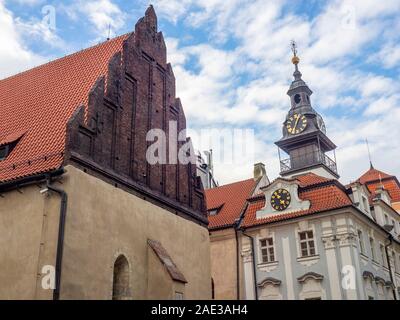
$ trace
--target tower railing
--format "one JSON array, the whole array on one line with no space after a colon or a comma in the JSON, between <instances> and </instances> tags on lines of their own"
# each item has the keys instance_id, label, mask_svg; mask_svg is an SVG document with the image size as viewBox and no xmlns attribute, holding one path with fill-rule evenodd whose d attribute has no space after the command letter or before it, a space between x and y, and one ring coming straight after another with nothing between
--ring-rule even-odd
<instances>
[{"instance_id":1,"label":"tower railing","mask_svg":"<svg viewBox=\"0 0 400 320\"><path fill-rule=\"evenodd\" d=\"M292 170L301 169L306 167L320 164L324 165L332 171L337 173L337 167L336 162L329 157L321 151L314 151L302 155L296 156L292 156L289 158L281 160L280 163L281 172L284 173Z\"/></svg>"}]
</instances>

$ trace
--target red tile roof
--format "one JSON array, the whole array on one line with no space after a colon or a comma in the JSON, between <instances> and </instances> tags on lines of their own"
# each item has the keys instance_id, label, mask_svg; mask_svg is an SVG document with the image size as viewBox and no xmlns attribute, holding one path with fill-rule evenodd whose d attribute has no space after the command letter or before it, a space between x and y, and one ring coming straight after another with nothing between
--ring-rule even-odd
<instances>
[{"instance_id":1,"label":"red tile roof","mask_svg":"<svg viewBox=\"0 0 400 320\"><path fill-rule=\"evenodd\" d=\"M207 210L221 208L217 215L209 216L209 229L215 229L234 225L235 220L239 218L246 203L246 199L252 196L253 191L257 185L253 178L247 180L241 181L216 188L206 190L205 193L207 206Z\"/></svg>"},{"instance_id":2,"label":"red tile roof","mask_svg":"<svg viewBox=\"0 0 400 320\"><path fill-rule=\"evenodd\" d=\"M387 174L372 167L357 180L358 181L363 184L374 181L392 177L392 176Z\"/></svg>"},{"instance_id":3,"label":"red tile roof","mask_svg":"<svg viewBox=\"0 0 400 320\"><path fill-rule=\"evenodd\" d=\"M393 202L400 202L400 184L396 177L385 173L381 171L371 168L358 179L359 182L365 184L369 190L372 194L371 197L373 197L377 188L383 186L384 189L387 190Z\"/></svg>"},{"instance_id":4,"label":"red tile roof","mask_svg":"<svg viewBox=\"0 0 400 320\"><path fill-rule=\"evenodd\" d=\"M345 192L335 184L333 183L329 185L320 186L299 190L299 197L303 200L309 200L311 204L310 209L291 213L284 213L260 219L256 219L256 212L262 209L265 205L265 198L261 197L255 198L254 201L250 201L250 204L246 211L242 224L245 227L249 227L267 223L269 223L286 220L302 216L306 216L320 212L346 207L352 205L351 200Z\"/></svg>"},{"instance_id":5,"label":"red tile roof","mask_svg":"<svg viewBox=\"0 0 400 320\"><path fill-rule=\"evenodd\" d=\"M374 195L377 188L382 186L383 184L384 189L387 190L391 198L392 203L393 202L400 202L400 188L398 184L394 178L392 178L387 180L383 180L382 183L380 182L371 183L367 184L367 187L372 194Z\"/></svg>"},{"instance_id":6,"label":"red tile roof","mask_svg":"<svg viewBox=\"0 0 400 320\"><path fill-rule=\"evenodd\" d=\"M331 181L335 180L334 179L324 178L326 177L319 176L313 173L309 173L294 178L300 182L300 185L304 187L308 186L316 185L324 183Z\"/></svg>"},{"instance_id":7,"label":"red tile roof","mask_svg":"<svg viewBox=\"0 0 400 320\"><path fill-rule=\"evenodd\" d=\"M209 216L209 229L215 229L234 225L235 220L239 218L246 205L248 205L241 226L248 227L256 225L284 220L328 210L335 209L348 206L352 204L351 200L346 193L344 188L340 188L335 180L322 177L312 173L308 173L289 180L297 180L300 186L299 193L299 198L311 201L311 206L309 210L286 214L277 215L273 217L262 219L256 219L256 212L265 206L265 198L263 193L252 196L256 185L255 181L251 179L223 186L213 189L206 190L207 210L221 208L217 215Z\"/></svg>"},{"instance_id":8,"label":"red tile roof","mask_svg":"<svg viewBox=\"0 0 400 320\"><path fill-rule=\"evenodd\" d=\"M65 143L66 123L78 106L87 104L89 92L99 76L106 75L109 61L114 54L122 49L123 41L130 35L124 35L101 44L40 66L0 81L0 143L9 143L23 135L21 139L7 158L0 162L0 182L17 179L22 177L52 170L62 166Z\"/></svg>"}]
</instances>

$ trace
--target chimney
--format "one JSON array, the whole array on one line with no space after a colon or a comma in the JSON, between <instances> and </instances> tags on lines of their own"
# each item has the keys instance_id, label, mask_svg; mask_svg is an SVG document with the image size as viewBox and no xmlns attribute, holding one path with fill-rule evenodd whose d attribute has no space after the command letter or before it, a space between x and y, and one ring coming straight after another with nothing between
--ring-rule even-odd
<instances>
[{"instance_id":1,"label":"chimney","mask_svg":"<svg viewBox=\"0 0 400 320\"><path fill-rule=\"evenodd\" d=\"M263 177L266 176L266 171L264 163L256 163L254 166L254 180L258 180Z\"/></svg>"}]
</instances>

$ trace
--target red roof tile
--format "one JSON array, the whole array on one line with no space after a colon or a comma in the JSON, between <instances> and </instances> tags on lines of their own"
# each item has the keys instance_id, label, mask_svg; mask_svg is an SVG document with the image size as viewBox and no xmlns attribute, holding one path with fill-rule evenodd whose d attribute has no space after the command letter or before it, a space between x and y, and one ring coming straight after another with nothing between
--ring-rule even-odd
<instances>
[{"instance_id":1,"label":"red roof tile","mask_svg":"<svg viewBox=\"0 0 400 320\"><path fill-rule=\"evenodd\" d=\"M242 224L245 227L249 227L267 223L269 223L286 220L302 216L309 215L328 210L331 210L349 206L353 203L344 191L334 184L325 186L308 189L299 192L299 197L303 200L309 200L311 204L310 209L291 213L284 213L260 219L256 219L256 212L262 209L265 205L265 198L259 198L256 200L251 202L246 211Z\"/></svg>"},{"instance_id":2,"label":"red roof tile","mask_svg":"<svg viewBox=\"0 0 400 320\"><path fill-rule=\"evenodd\" d=\"M207 210L221 208L217 215L209 216L209 228L214 229L233 225L236 219L240 217L247 198L251 197L253 191L256 186L256 182L254 179L250 179L207 190L205 192L207 206Z\"/></svg>"},{"instance_id":3,"label":"red roof tile","mask_svg":"<svg viewBox=\"0 0 400 320\"><path fill-rule=\"evenodd\" d=\"M98 77L106 75L109 61L114 54L122 49L123 41L130 35L124 35L90 48L43 65L0 81L0 141L8 143L23 132L23 136L14 149L6 159L0 162L0 182L16 179L22 177L52 170L62 166L65 142L66 123L78 106L87 104L88 94Z\"/></svg>"},{"instance_id":4,"label":"red roof tile","mask_svg":"<svg viewBox=\"0 0 400 320\"><path fill-rule=\"evenodd\" d=\"M372 167L370 169L362 175L358 180L360 183L365 184L365 183L392 177L392 176L389 175Z\"/></svg>"},{"instance_id":5,"label":"red roof tile","mask_svg":"<svg viewBox=\"0 0 400 320\"><path fill-rule=\"evenodd\" d=\"M300 186L304 186L302 187L316 185L327 182L332 181L334 180L332 179L327 178L320 176L319 176L313 173L309 173L305 174L294 178L296 179L300 182Z\"/></svg>"},{"instance_id":6,"label":"red roof tile","mask_svg":"<svg viewBox=\"0 0 400 320\"><path fill-rule=\"evenodd\" d=\"M387 180L383 180L381 184L381 182L371 183L367 184L367 187L372 194L375 195L375 190L383 185L383 189L387 190L391 198L392 202L400 202L400 188L398 184L394 178L391 178Z\"/></svg>"},{"instance_id":7,"label":"red roof tile","mask_svg":"<svg viewBox=\"0 0 400 320\"><path fill-rule=\"evenodd\" d=\"M395 176L390 175L378 170L371 168L358 179L359 182L365 184L369 190L372 194L372 198L375 193L375 190L379 187L383 186L384 189L387 190L393 202L400 202L400 184Z\"/></svg>"}]
</instances>

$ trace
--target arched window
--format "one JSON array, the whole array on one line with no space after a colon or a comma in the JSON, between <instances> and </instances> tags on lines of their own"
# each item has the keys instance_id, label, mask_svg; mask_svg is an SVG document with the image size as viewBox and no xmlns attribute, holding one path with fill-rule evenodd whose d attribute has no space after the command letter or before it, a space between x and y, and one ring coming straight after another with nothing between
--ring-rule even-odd
<instances>
[{"instance_id":1,"label":"arched window","mask_svg":"<svg viewBox=\"0 0 400 320\"><path fill-rule=\"evenodd\" d=\"M116 260L114 264L113 279L113 291L112 300L121 300L129 298L129 263L124 255L120 255Z\"/></svg>"}]
</instances>

